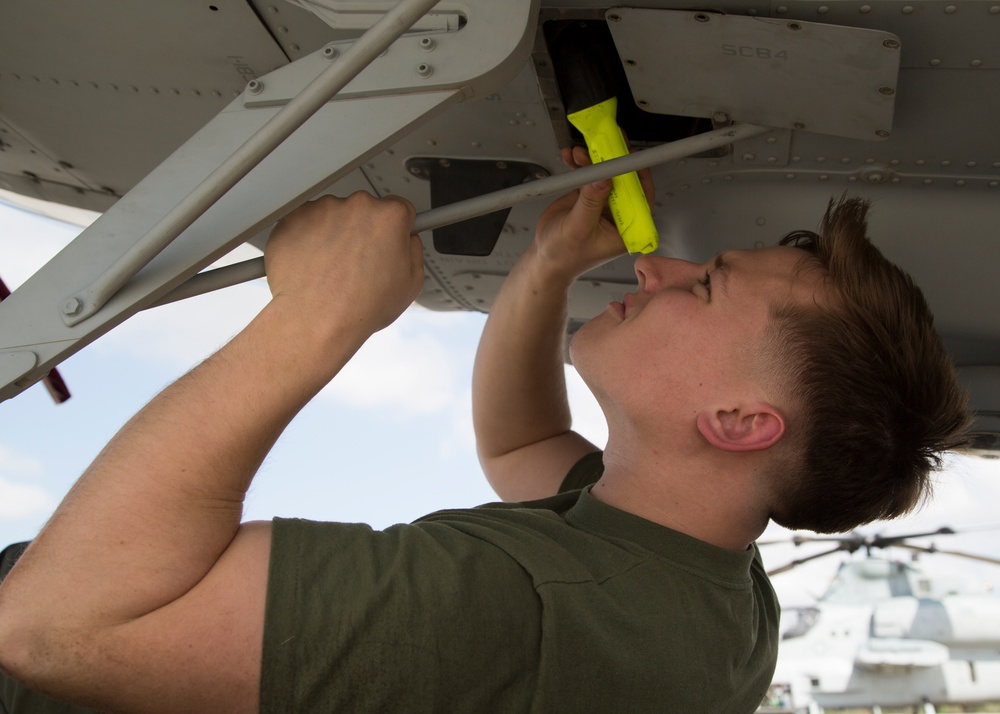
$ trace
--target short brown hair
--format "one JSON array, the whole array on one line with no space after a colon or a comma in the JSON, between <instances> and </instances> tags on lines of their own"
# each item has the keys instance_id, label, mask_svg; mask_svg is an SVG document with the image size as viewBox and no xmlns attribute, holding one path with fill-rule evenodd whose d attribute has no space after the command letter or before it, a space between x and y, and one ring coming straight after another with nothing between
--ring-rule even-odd
<instances>
[{"instance_id":1,"label":"short brown hair","mask_svg":"<svg viewBox=\"0 0 1000 714\"><path fill-rule=\"evenodd\" d=\"M930 496L930 472L940 467L942 452L966 447L969 421L966 392L958 385L954 367L934 329L933 318L922 293L907 274L885 258L867 237L868 201L844 196L828 205L819 233L800 231L786 235L781 244L803 248L811 254L802 266L824 270L831 306L776 305L772 307L771 343L799 414L792 437L795 466L775 475L772 518L782 526L828 533L846 531L871 521L897 517L910 511Z\"/></svg>"}]
</instances>

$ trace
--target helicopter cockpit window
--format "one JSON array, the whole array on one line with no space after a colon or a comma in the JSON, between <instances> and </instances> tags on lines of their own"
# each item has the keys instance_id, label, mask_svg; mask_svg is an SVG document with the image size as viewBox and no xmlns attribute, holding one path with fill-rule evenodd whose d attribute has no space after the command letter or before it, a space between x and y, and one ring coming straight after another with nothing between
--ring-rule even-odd
<instances>
[{"instance_id":1,"label":"helicopter cockpit window","mask_svg":"<svg viewBox=\"0 0 1000 714\"><path fill-rule=\"evenodd\" d=\"M782 634L782 639L790 639L803 636L816 624L819 614L819 609L812 607L804 607L793 610L797 613L796 621Z\"/></svg>"}]
</instances>

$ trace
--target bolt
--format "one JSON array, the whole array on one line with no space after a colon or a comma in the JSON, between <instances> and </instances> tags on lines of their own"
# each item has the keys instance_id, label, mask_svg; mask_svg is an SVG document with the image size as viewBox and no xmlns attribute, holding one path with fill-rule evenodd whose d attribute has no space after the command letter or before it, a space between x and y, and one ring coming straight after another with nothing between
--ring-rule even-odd
<instances>
[{"instance_id":1,"label":"bolt","mask_svg":"<svg viewBox=\"0 0 1000 714\"><path fill-rule=\"evenodd\" d=\"M339 50L335 46L331 45L327 45L322 51L323 55L327 60L331 60L336 59L339 55Z\"/></svg>"},{"instance_id":2,"label":"bolt","mask_svg":"<svg viewBox=\"0 0 1000 714\"><path fill-rule=\"evenodd\" d=\"M264 87L263 83L259 80L254 79L250 81L247 85L247 89L250 94L257 95L263 91Z\"/></svg>"},{"instance_id":3,"label":"bolt","mask_svg":"<svg viewBox=\"0 0 1000 714\"><path fill-rule=\"evenodd\" d=\"M883 41L883 46L889 49L899 49L900 45L899 41L894 39L887 39Z\"/></svg>"},{"instance_id":4,"label":"bolt","mask_svg":"<svg viewBox=\"0 0 1000 714\"><path fill-rule=\"evenodd\" d=\"M66 300L63 304L62 309L64 315L69 316L76 316L83 310L83 304L78 298L74 297Z\"/></svg>"},{"instance_id":5,"label":"bolt","mask_svg":"<svg viewBox=\"0 0 1000 714\"><path fill-rule=\"evenodd\" d=\"M433 69L430 65L425 63L421 63L416 69L418 75L424 78L430 77L433 72Z\"/></svg>"}]
</instances>

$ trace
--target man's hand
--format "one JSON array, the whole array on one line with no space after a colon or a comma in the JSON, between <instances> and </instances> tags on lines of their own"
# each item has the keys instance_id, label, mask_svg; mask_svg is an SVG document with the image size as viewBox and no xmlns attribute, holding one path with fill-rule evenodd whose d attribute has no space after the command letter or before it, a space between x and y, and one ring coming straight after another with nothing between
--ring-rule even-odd
<instances>
[{"instance_id":1,"label":"man's hand","mask_svg":"<svg viewBox=\"0 0 1000 714\"><path fill-rule=\"evenodd\" d=\"M303 318L315 323L332 316L334 302L354 310L354 318L362 322L359 326L370 333L380 330L393 322L419 294L424 277L422 245L418 237L410 233L415 214L414 206L404 199L396 197L378 199L359 191L346 199L324 196L297 209L280 221L270 236L265 253L265 263L268 282L275 300L291 300Z\"/></svg>"},{"instance_id":2,"label":"man's hand","mask_svg":"<svg viewBox=\"0 0 1000 714\"><path fill-rule=\"evenodd\" d=\"M625 253L624 243L607 210L607 200L613 186L609 179L584 186L562 197L549 206L541 216L537 228L535 241L536 259L543 263L553 274L567 277L571 280ZM562 156L565 163L573 168L591 164L585 147L563 148ZM638 173L648 201L653 203L653 189L650 171L644 170Z\"/></svg>"}]
</instances>

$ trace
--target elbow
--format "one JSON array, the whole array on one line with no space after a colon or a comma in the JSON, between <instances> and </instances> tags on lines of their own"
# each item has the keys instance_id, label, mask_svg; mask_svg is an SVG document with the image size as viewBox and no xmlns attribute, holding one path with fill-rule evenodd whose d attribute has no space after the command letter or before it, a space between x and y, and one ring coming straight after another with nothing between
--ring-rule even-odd
<instances>
[{"instance_id":1,"label":"elbow","mask_svg":"<svg viewBox=\"0 0 1000 714\"><path fill-rule=\"evenodd\" d=\"M23 682L31 677L32 670L31 661L38 658L33 655L32 637L18 617L16 609L6 601L0 588L0 670L11 678L19 682Z\"/></svg>"},{"instance_id":2,"label":"elbow","mask_svg":"<svg viewBox=\"0 0 1000 714\"><path fill-rule=\"evenodd\" d=\"M44 693L49 689L44 683L58 680L54 674L59 664L57 655L61 652L65 653L69 649L53 641L53 628L46 626L45 620L34 619L26 608L20 607L2 592L0 586L0 669L12 679L23 685Z\"/></svg>"}]
</instances>

